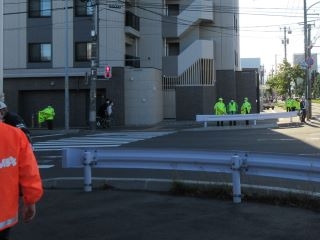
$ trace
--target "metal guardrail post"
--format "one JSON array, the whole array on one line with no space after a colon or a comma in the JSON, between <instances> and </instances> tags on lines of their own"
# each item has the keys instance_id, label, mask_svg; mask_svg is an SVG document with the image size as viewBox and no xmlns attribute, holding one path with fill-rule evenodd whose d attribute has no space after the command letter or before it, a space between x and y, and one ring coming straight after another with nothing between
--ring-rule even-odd
<instances>
[{"instance_id":1,"label":"metal guardrail post","mask_svg":"<svg viewBox=\"0 0 320 240\"><path fill-rule=\"evenodd\" d=\"M87 192L91 192L92 190L92 175L91 166L93 162L93 156L92 152L88 151L85 151L84 154L83 164L84 166L84 191Z\"/></svg>"},{"instance_id":2,"label":"metal guardrail post","mask_svg":"<svg viewBox=\"0 0 320 240\"><path fill-rule=\"evenodd\" d=\"M236 203L241 203L241 182L240 173L242 162L241 158L237 155L233 155L231 159L231 169L233 170L232 172L233 198L233 202Z\"/></svg>"}]
</instances>

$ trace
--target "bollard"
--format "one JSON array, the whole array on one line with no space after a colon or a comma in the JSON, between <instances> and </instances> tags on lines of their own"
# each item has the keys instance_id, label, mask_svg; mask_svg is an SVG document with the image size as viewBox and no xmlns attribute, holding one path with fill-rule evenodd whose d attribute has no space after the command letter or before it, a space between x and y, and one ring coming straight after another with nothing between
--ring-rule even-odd
<instances>
[{"instance_id":1,"label":"bollard","mask_svg":"<svg viewBox=\"0 0 320 240\"><path fill-rule=\"evenodd\" d=\"M236 203L241 203L241 185L240 176L241 160L239 156L238 155L234 155L231 160L232 167L230 168L233 170L232 173L233 191L233 202Z\"/></svg>"},{"instance_id":2,"label":"bollard","mask_svg":"<svg viewBox=\"0 0 320 240\"><path fill-rule=\"evenodd\" d=\"M84 191L87 192L91 192L92 190L92 178L91 165L93 161L93 156L91 152L87 151L85 151L84 154L84 158L83 162L84 168Z\"/></svg>"}]
</instances>

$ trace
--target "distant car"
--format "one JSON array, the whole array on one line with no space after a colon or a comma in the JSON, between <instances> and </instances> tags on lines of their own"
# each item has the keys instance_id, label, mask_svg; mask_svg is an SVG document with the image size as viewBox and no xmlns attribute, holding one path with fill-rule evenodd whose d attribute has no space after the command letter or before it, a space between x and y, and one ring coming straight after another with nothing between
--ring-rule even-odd
<instances>
[{"instance_id":1,"label":"distant car","mask_svg":"<svg viewBox=\"0 0 320 240\"><path fill-rule=\"evenodd\" d=\"M263 110L270 109L270 107L273 111L275 107L275 104L271 101L264 101L263 104Z\"/></svg>"}]
</instances>

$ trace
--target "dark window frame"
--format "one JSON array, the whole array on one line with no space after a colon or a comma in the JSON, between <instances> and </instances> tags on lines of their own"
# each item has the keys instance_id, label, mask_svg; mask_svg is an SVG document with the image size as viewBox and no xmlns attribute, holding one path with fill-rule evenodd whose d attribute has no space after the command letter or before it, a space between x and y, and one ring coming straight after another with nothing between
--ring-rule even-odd
<instances>
[{"instance_id":1,"label":"dark window frame","mask_svg":"<svg viewBox=\"0 0 320 240\"><path fill-rule=\"evenodd\" d=\"M46 42L44 43L29 43L28 46L28 62L31 63L52 62L52 45L50 42ZM49 57L44 55L43 53L44 53L42 49L40 48L45 45L50 45L50 55Z\"/></svg>"},{"instance_id":2,"label":"dark window frame","mask_svg":"<svg viewBox=\"0 0 320 240\"><path fill-rule=\"evenodd\" d=\"M90 50L92 46L90 45L93 43L89 42L83 41L81 42L75 42L74 51L74 58L76 62L87 62L91 60L91 50ZM85 54L79 54L79 49L81 46L82 45L86 45Z\"/></svg>"},{"instance_id":3,"label":"dark window frame","mask_svg":"<svg viewBox=\"0 0 320 240\"><path fill-rule=\"evenodd\" d=\"M90 1L87 2L79 0L74 0L74 16L79 17L83 17L92 16L93 14L93 6L89 6L90 2Z\"/></svg>"},{"instance_id":4,"label":"dark window frame","mask_svg":"<svg viewBox=\"0 0 320 240\"><path fill-rule=\"evenodd\" d=\"M140 31L140 18L133 13L129 11L126 11L125 16L125 26L127 26L131 27L136 30L139 31Z\"/></svg>"},{"instance_id":5,"label":"dark window frame","mask_svg":"<svg viewBox=\"0 0 320 240\"><path fill-rule=\"evenodd\" d=\"M31 18L50 18L52 15L52 0L29 0L28 3L28 17ZM47 10L47 8L42 8L45 7L40 5L44 4L49 2L50 6ZM45 13L49 12L48 13L48 14Z\"/></svg>"}]
</instances>

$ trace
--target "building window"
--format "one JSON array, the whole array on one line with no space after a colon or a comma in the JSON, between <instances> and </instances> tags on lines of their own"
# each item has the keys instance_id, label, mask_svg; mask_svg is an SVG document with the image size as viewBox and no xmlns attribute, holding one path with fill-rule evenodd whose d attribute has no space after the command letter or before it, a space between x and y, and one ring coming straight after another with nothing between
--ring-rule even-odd
<instances>
[{"instance_id":1,"label":"building window","mask_svg":"<svg viewBox=\"0 0 320 240\"><path fill-rule=\"evenodd\" d=\"M165 56L178 56L180 53L180 46L179 42L167 42L165 51Z\"/></svg>"},{"instance_id":2,"label":"building window","mask_svg":"<svg viewBox=\"0 0 320 240\"><path fill-rule=\"evenodd\" d=\"M167 16L172 16L174 17L179 15L179 5L177 4L168 4L167 7Z\"/></svg>"},{"instance_id":3,"label":"building window","mask_svg":"<svg viewBox=\"0 0 320 240\"><path fill-rule=\"evenodd\" d=\"M131 27L136 30L139 31L140 29L140 18L131 12L130 11L126 11L125 20L125 26L127 26Z\"/></svg>"},{"instance_id":4,"label":"building window","mask_svg":"<svg viewBox=\"0 0 320 240\"><path fill-rule=\"evenodd\" d=\"M50 17L51 15L51 0L29 0L28 3L28 11L29 17L37 17L35 18L42 17Z\"/></svg>"},{"instance_id":5,"label":"building window","mask_svg":"<svg viewBox=\"0 0 320 240\"><path fill-rule=\"evenodd\" d=\"M51 45L50 43L30 43L29 46L29 55L28 53L29 62L50 62L52 58L52 54Z\"/></svg>"},{"instance_id":6,"label":"building window","mask_svg":"<svg viewBox=\"0 0 320 240\"><path fill-rule=\"evenodd\" d=\"M75 44L75 61L79 61L81 62L86 61L90 61L91 57L91 54L92 44L88 42L79 42Z\"/></svg>"},{"instance_id":7,"label":"building window","mask_svg":"<svg viewBox=\"0 0 320 240\"><path fill-rule=\"evenodd\" d=\"M93 15L93 11L94 9L92 5L91 1L76 0L74 1L75 11L75 16L91 16Z\"/></svg>"}]
</instances>

